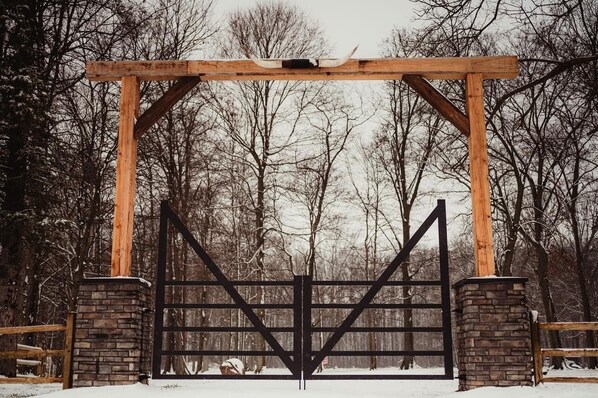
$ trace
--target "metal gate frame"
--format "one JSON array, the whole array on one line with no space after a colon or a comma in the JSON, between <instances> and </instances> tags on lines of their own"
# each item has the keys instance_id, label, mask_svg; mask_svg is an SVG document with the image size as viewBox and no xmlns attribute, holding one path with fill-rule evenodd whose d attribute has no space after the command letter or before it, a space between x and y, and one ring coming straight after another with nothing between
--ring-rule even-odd
<instances>
[{"instance_id":1,"label":"metal gate frame","mask_svg":"<svg viewBox=\"0 0 598 398\"><path fill-rule=\"evenodd\" d=\"M157 274L152 374L153 379L290 379L294 380L353 379L453 379L453 361L447 238L445 201L438 200L437 205L400 252L376 281L314 281L311 276L295 276L293 281L231 281L222 272L170 207L167 201L161 201L158 263ZM290 375L261 375L257 374L235 375L202 374L186 375L161 374L161 358L167 355L277 356L290 371ZM389 375L313 374L326 356L401 356L405 355L420 356L442 356L444 360L444 374L401 374ZM390 351L386 350L366 351L338 351L332 350L347 332L443 332L443 350ZM258 332L270 346L271 351L201 350L187 350L171 351L163 350L163 332ZM392 276L430 228L437 221L439 245L440 280L422 281L390 281ZM169 221L200 258L216 280L207 281L201 280L183 281L166 279L168 225ZM366 308L395 309L442 309L442 327L351 327ZM203 308L240 309L253 326L248 327L222 327L164 326L164 310L169 308ZM441 290L441 303L425 304L377 304L372 302L377 293L385 286L439 286ZM234 304L213 304L165 303L165 293L167 286L222 286ZM312 298L313 286L371 286L358 304L314 304ZM234 286L293 286L293 303L248 304ZM312 327L312 309L323 309L344 308L353 309L339 327ZM253 309L293 309L293 327L266 327ZM312 334L318 332L333 332L321 350L312 350ZM293 333L293 350L285 350L273 335L274 332Z\"/></svg>"}]
</instances>

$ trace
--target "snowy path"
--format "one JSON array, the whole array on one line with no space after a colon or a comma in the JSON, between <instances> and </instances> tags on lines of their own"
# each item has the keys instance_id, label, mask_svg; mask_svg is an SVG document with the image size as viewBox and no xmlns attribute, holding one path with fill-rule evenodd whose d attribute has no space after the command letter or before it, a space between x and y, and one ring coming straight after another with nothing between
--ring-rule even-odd
<instances>
[{"instance_id":1,"label":"snowy path","mask_svg":"<svg viewBox=\"0 0 598 398\"><path fill-rule=\"evenodd\" d=\"M158 380L151 382L149 386L140 384L125 386L83 388L61 391L59 384L39 385L0 385L0 398L15 398L37 396L45 398L344 398L348 397L371 398L433 398L438 397L467 398L598 398L598 384L574 384L552 383L536 387L482 388L466 392L456 392L457 380L424 381L420 380L399 381L395 380L307 381L307 391L298 391L298 381L246 380ZM566 376L582 375L582 371L567 372Z\"/></svg>"}]
</instances>

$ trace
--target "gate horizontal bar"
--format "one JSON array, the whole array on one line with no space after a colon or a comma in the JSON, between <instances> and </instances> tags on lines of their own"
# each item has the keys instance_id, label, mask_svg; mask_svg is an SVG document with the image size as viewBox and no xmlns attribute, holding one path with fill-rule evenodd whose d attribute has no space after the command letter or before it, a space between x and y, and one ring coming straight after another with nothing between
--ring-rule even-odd
<instances>
[{"instance_id":1,"label":"gate horizontal bar","mask_svg":"<svg viewBox=\"0 0 598 398\"><path fill-rule=\"evenodd\" d=\"M153 379L189 380L190 379L210 379L215 380L222 379L227 380L232 379L253 380L257 379L268 380L295 380L298 378L291 374L278 374L280 375L266 374L261 375L259 374L231 375L209 374L205 374L200 373L196 374L183 375L169 374L161 374L157 376L152 376Z\"/></svg>"},{"instance_id":2,"label":"gate horizontal bar","mask_svg":"<svg viewBox=\"0 0 598 398\"><path fill-rule=\"evenodd\" d=\"M410 374L399 375L383 374L377 375L367 374L369 375L361 374L345 374L333 375L313 374L308 377L309 380L434 380L453 379L453 376L442 375Z\"/></svg>"},{"instance_id":3,"label":"gate horizontal bar","mask_svg":"<svg viewBox=\"0 0 598 398\"><path fill-rule=\"evenodd\" d=\"M376 281L357 281L335 280L320 280L318 281L312 281L312 285L325 286L372 286ZM293 281L249 281L231 280L231 285L244 286L293 286ZM166 280L164 283L165 286L219 286L220 282L212 280L208 281L186 280ZM421 281L414 280L410 281L389 281L384 285L389 286L441 286L441 281L431 280Z\"/></svg>"},{"instance_id":4,"label":"gate horizontal bar","mask_svg":"<svg viewBox=\"0 0 598 398\"><path fill-rule=\"evenodd\" d=\"M347 330L347 333L354 332L416 332L437 333L444 332L444 329L441 327L352 327ZM337 327L312 327L311 331L315 333L320 332L333 332L337 330Z\"/></svg>"},{"instance_id":5,"label":"gate horizontal bar","mask_svg":"<svg viewBox=\"0 0 598 398\"><path fill-rule=\"evenodd\" d=\"M257 328L251 326L237 327L190 327L165 327L161 330L164 332L260 332ZM289 327L267 327L268 332L293 332L295 328Z\"/></svg>"},{"instance_id":6,"label":"gate horizontal bar","mask_svg":"<svg viewBox=\"0 0 598 398\"><path fill-rule=\"evenodd\" d=\"M161 356L166 356L170 355L174 356L181 355L204 356L278 356L279 354L274 351L259 351L223 350L172 350L166 351L166 350L161 352ZM282 351L287 354L293 355L293 351Z\"/></svg>"},{"instance_id":7,"label":"gate horizontal bar","mask_svg":"<svg viewBox=\"0 0 598 398\"><path fill-rule=\"evenodd\" d=\"M164 309L171 309L175 308L188 309L199 309L203 308L208 309L237 309L240 307L236 304L214 303L203 303L205 304L197 303L164 303ZM257 309L292 309L294 304L248 304L248 308Z\"/></svg>"},{"instance_id":8,"label":"gate horizontal bar","mask_svg":"<svg viewBox=\"0 0 598 398\"><path fill-rule=\"evenodd\" d=\"M407 355L412 356L444 356L444 351L441 350L437 351L407 351L403 350L397 351L358 351L349 350L345 351L331 351L326 355L331 356L369 356L373 355L378 356L403 356ZM315 355L321 352L320 351L311 351L311 355Z\"/></svg>"},{"instance_id":9,"label":"gate horizontal bar","mask_svg":"<svg viewBox=\"0 0 598 398\"><path fill-rule=\"evenodd\" d=\"M341 281L343 280L335 281L312 281L312 285L325 286L370 286L376 283L376 281ZM416 281L389 281L384 283L385 286L441 286L441 281L432 280L430 281Z\"/></svg>"},{"instance_id":10,"label":"gate horizontal bar","mask_svg":"<svg viewBox=\"0 0 598 398\"><path fill-rule=\"evenodd\" d=\"M443 304L385 304L371 303L363 305L363 308L382 309L441 309ZM338 304L330 303L328 304L312 304L312 308L331 309L352 309L357 307L360 303L350 304Z\"/></svg>"},{"instance_id":11,"label":"gate horizontal bar","mask_svg":"<svg viewBox=\"0 0 598 398\"><path fill-rule=\"evenodd\" d=\"M231 285L244 286L293 286L293 281L247 281L231 280L230 283ZM221 286L221 282L212 280L208 281L188 280L183 281L181 280L166 280L164 283L165 286Z\"/></svg>"}]
</instances>

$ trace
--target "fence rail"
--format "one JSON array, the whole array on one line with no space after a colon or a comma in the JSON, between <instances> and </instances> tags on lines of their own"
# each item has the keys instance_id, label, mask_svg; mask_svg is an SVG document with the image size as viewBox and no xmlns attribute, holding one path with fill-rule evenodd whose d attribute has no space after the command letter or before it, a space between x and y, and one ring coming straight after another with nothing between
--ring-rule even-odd
<instances>
[{"instance_id":1,"label":"fence rail","mask_svg":"<svg viewBox=\"0 0 598 398\"><path fill-rule=\"evenodd\" d=\"M598 348L542 348L541 344L540 333L541 330L573 330L577 331L592 330L598 330L598 322L562 322L542 323L536 320L532 321L531 333L532 347L534 363L534 374L535 384L547 382L598 383L598 377L544 377L543 370L544 357L552 357L556 356L561 357L571 356L580 357L598 357Z\"/></svg>"},{"instance_id":2,"label":"fence rail","mask_svg":"<svg viewBox=\"0 0 598 398\"><path fill-rule=\"evenodd\" d=\"M27 349L22 349L28 346L22 346L16 350L0 352L0 359L46 358L47 357L58 356L63 358L63 377L18 377L0 378L0 384L16 384L20 383L29 384L54 383L63 382L63 389L72 388L71 371L72 347L74 323L74 313L69 313L65 325L58 324L14 327L4 327L0 328L0 336L7 335L37 333L56 331L64 331L64 342L63 349L44 350L37 347L31 347Z\"/></svg>"}]
</instances>

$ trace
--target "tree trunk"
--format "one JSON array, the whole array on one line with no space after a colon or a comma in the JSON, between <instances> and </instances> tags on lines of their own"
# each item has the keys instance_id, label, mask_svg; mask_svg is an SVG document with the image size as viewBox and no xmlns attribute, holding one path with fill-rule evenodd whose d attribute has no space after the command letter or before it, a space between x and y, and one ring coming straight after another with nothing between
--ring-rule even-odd
<instances>
[{"instance_id":1,"label":"tree trunk","mask_svg":"<svg viewBox=\"0 0 598 398\"><path fill-rule=\"evenodd\" d=\"M6 157L1 165L6 178L2 190L3 201L2 206L0 241L1 248L0 261L0 327L12 327L21 321L21 311L29 309L21 304L23 292L18 290L25 285L25 278L27 271L27 233L30 214L27 210L26 194L30 181L29 172L28 141L34 129L34 121L44 115L36 115L39 97L36 93L35 81L36 77L36 40L39 40L36 22L36 1L7 1L0 10L3 46L3 55L0 59L0 97L3 101L0 123L0 132L3 137L2 149ZM13 377L16 373L16 359L0 359L0 374ZM0 351L16 349L17 335L0 336Z\"/></svg>"},{"instance_id":2,"label":"tree trunk","mask_svg":"<svg viewBox=\"0 0 598 398\"><path fill-rule=\"evenodd\" d=\"M368 351L376 351L377 347L377 340L375 332L368 332ZM370 355L369 360L369 370L377 370L377 355ZM372 317L371 308L369 313L368 311L367 321L368 327L376 327L377 323L374 315Z\"/></svg>"},{"instance_id":3,"label":"tree trunk","mask_svg":"<svg viewBox=\"0 0 598 398\"><path fill-rule=\"evenodd\" d=\"M575 247L575 260L576 270L583 313L583 322L592 322L592 315L587 286L587 281L585 275L585 271L586 251L582 248L580 227L578 221L578 205L580 178L580 166L581 158L578 147L577 149L573 174L573 184L571 188L570 198L569 212ZM594 331L588 329L585 333L585 347L590 348L595 348ZM589 368L593 369L598 367L598 357L589 357Z\"/></svg>"},{"instance_id":4,"label":"tree trunk","mask_svg":"<svg viewBox=\"0 0 598 398\"><path fill-rule=\"evenodd\" d=\"M265 167L261 167L258 177L257 186L256 226L256 251L257 279L263 281L265 277L264 252L265 239L264 230L264 216L265 204L264 200L265 182ZM265 365L265 356L258 356L256 359L255 374L261 373ZM257 337L257 351L266 351L266 341L260 333ZM257 290L258 301L261 305L265 303L265 291L264 286L258 286ZM266 314L264 309L259 309L256 314L264 325Z\"/></svg>"},{"instance_id":5,"label":"tree trunk","mask_svg":"<svg viewBox=\"0 0 598 398\"><path fill-rule=\"evenodd\" d=\"M550 283L548 277L548 269L549 257L547 252L537 245L536 252L538 257L537 270L539 284L542 301L547 322L557 322L557 318L551 291ZM549 337L550 345L553 349L562 347L559 332L555 330L548 333ZM552 357L552 365L557 369L562 369L563 357Z\"/></svg>"},{"instance_id":6,"label":"tree trunk","mask_svg":"<svg viewBox=\"0 0 598 398\"><path fill-rule=\"evenodd\" d=\"M403 216L403 248L410 238L410 209L405 209ZM407 351L414 351L414 336L413 332L405 332L403 335L403 349ZM407 256L401 267L402 277L403 281L407 282L412 280L412 276L410 272L410 256ZM409 328L413 328L413 310L410 308L405 308L403 313L404 315L404 327ZM410 306L413 302L411 290L411 286L403 286L402 289L403 303ZM405 355L402 360L400 367L400 369L411 369L414 365L414 359L413 355Z\"/></svg>"},{"instance_id":7,"label":"tree trunk","mask_svg":"<svg viewBox=\"0 0 598 398\"><path fill-rule=\"evenodd\" d=\"M27 176L27 169L25 155L25 139L18 129L10 129L11 134L8 138L8 167L6 171L5 199L3 205L3 210L5 221L1 236L0 286L3 286L0 290L0 326L5 327L15 326L19 318L21 295L19 289L22 285L23 275L22 257L25 220L22 213L25 208L25 183ZM0 373L13 378L16 374L16 359L0 359ZM9 351L16 350L17 335L0 336L0 351Z\"/></svg>"}]
</instances>

